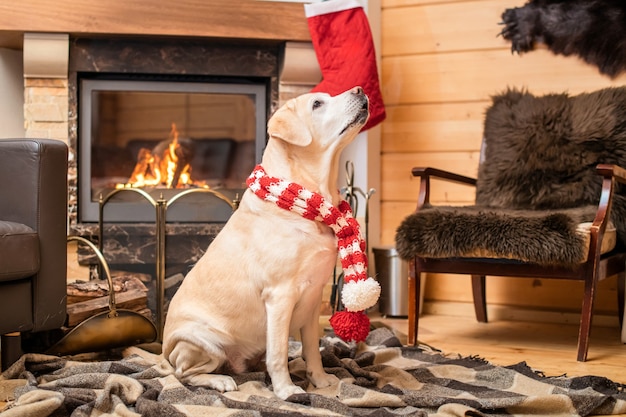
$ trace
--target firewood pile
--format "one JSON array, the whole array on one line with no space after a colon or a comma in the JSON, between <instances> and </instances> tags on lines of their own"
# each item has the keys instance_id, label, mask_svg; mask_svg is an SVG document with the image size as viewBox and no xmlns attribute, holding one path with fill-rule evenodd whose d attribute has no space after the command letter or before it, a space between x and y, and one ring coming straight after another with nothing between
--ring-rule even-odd
<instances>
[{"instance_id":1,"label":"firewood pile","mask_svg":"<svg viewBox=\"0 0 626 417\"><path fill-rule=\"evenodd\" d=\"M94 279L86 281L78 280L67 284L67 312L68 316L67 327L74 327L95 314L109 310L109 288L107 280ZM150 276L146 274L113 271L111 272L115 296L115 308L133 310L152 320L152 314L148 306L148 289L142 281L150 281Z\"/></svg>"}]
</instances>

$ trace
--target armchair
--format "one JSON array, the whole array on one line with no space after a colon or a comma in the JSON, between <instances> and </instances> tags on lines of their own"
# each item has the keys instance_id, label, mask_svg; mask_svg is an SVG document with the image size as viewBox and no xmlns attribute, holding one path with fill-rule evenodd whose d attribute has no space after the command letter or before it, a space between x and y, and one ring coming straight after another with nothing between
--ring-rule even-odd
<instances>
[{"instance_id":1,"label":"armchair","mask_svg":"<svg viewBox=\"0 0 626 417\"><path fill-rule=\"evenodd\" d=\"M40 139L2 139L0 143L0 333L1 369L5 369L21 356L21 334L25 332L35 332L60 328L66 320L66 281L67 259L66 238L67 234L68 152L67 145L58 140Z\"/></svg>"},{"instance_id":2,"label":"armchair","mask_svg":"<svg viewBox=\"0 0 626 417\"><path fill-rule=\"evenodd\" d=\"M400 256L409 261L409 319L408 340L411 345L417 343L421 273L467 274L471 276L475 313L478 321L487 323L485 276L578 280L584 282L577 354L577 361L586 361L596 288L599 281L618 274L618 293L619 319L623 326L626 250L626 169L626 107L626 88L619 87L573 96L558 94L536 97L527 92L511 90L495 96L485 115L483 144L477 179L430 168L413 168L412 174L421 179L416 211L405 218L397 229L396 246ZM436 178L475 187L475 204L471 206L433 206L430 201L430 178Z\"/></svg>"}]
</instances>

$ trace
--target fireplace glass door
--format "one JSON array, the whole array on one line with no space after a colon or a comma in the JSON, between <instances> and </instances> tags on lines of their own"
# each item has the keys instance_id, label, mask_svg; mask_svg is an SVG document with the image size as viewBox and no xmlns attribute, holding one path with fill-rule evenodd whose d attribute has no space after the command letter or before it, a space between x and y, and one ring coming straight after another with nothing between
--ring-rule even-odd
<instances>
[{"instance_id":1,"label":"fireplace glass door","mask_svg":"<svg viewBox=\"0 0 626 417\"><path fill-rule=\"evenodd\" d=\"M84 79L80 81L79 108L79 190L79 217L82 222L98 221L98 199L119 188L141 188L155 199L162 198L167 200L183 190L194 188L208 188L216 190L233 200L244 191L246 178L260 159L266 140L266 87L264 83L242 82L185 82L170 80L144 80ZM178 201L177 208L168 213L168 221L189 222L225 222L231 213L227 205L198 194ZM123 222L154 221L154 214L137 193L118 193L105 207L106 221Z\"/></svg>"}]
</instances>

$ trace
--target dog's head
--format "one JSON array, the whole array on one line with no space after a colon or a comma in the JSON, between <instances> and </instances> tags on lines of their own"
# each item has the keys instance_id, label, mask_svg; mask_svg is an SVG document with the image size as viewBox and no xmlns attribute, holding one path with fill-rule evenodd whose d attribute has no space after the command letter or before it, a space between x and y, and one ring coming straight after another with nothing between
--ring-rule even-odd
<instances>
[{"instance_id":1,"label":"dog's head","mask_svg":"<svg viewBox=\"0 0 626 417\"><path fill-rule=\"evenodd\" d=\"M361 87L357 87L336 96L323 93L309 93L290 100L274 113L268 123L268 133L270 138L264 153L262 163L270 175L285 178L335 199L336 182L338 174L339 156L342 150L354 139L369 118L369 103Z\"/></svg>"},{"instance_id":2,"label":"dog's head","mask_svg":"<svg viewBox=\"0 0 626 417\"><path fill-rule=\"evenodd\" d=\"M336 96L331 96L325 93L311 93L302 95L289 101L273 114L268 123L268 133L271 139L278 139L299 147L318 146L323 149L333 146L343 147L351 141L365 124L369 116L369 102L361 87L356 87Z\"/></svg>"}]
</instances>

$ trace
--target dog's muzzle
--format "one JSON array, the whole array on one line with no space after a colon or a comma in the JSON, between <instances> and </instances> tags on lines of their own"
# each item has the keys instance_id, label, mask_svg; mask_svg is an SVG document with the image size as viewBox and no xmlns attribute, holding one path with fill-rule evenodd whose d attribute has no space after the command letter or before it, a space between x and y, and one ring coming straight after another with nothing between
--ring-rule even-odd
<instances>
[{"instance_id":1,"label":"dog's muzzle","mask_svg":"<svg viewBox=\"0 0 626 417\"><path fill-rule=\"evenodd\" d=\"M350 91L351 97L349 108L355 108L355 116L342 130L340 134L344 134L348 130L356 125L364 125L369 117L369 100L367 96L361 87L356 87Z\"/></svg>"}]
</instances>

